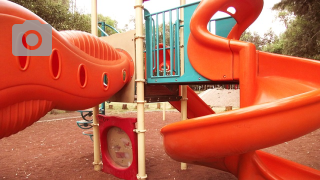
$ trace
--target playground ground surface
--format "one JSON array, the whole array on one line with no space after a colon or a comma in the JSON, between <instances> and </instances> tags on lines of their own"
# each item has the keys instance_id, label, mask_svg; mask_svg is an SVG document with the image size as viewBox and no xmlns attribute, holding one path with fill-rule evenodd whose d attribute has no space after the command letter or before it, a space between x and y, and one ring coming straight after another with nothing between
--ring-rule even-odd
<instances>
[{"instance_id":1,"label":"playground ground surface","mask_svg":"<svg viewBox=\"0 0 320 180\"><path fill-rule=\"evenodd\" d=\"M69 113L48 114L39 121L22 131L9 137L0 140L0 179L89 179L104 179L113 180L118 179L111 175L94 171L92 166L93 158L93 144L89 137L82 134L83 130L76 126L76 120L82 120L78 112L67 112ZM159 132L161 128L166 125L180 120L180 114L176 111L170 110L166 112L166 120L163 121L162 111L158 111L145 112L146 136L146 164L148 179L164 179L187 180L199 179L210 180L231 180L236 178L231 174L210 168L193 165L188 165L188 169L184 171L180 170L180 163L173 160L165 154L162 144L162 138ZM300 138L264 150L271 153L316 169L320 170L320 128L318 130ZM106 110L109 115L115 115L123 117L137 117L135 112L114 112Z\"/></svg>"}]
</instances>

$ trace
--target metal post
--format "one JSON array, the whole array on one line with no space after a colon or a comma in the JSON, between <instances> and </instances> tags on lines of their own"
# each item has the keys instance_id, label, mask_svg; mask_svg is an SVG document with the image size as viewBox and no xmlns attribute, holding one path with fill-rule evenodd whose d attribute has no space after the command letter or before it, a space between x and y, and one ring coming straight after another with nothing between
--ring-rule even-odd
<instances>
[{"instance_id":1,"label":"metal post","mask_svg":"<svg viewBox=\"0 0 320 180\"><path fill-rule=\"evenodd\" d=\"M101 28L105 33L106 31L105 26L105 22L101 22ZM107 36L105 34L101 32L101 36Z\"/></svg>"},{"instance_id":2,"label":"metal post","mask_svg":"<svg viewBox=\"0 0 320 180\"><path fill-rule=\"evenodd\" d=\"M182 95L181 104L181 120L186 120L187 118L187 85L181 85L181 97ZM180 54L181 70L181 76L183 75L185 70L184 65L184 32L183 34L184 29L182 26L180 29L180 50L181 56ZM183 25L184 23L184 9L182 8L180 8L180 24ZM186 170L187 168L187 164L185 163L181 163L181 170ZM186 0L180 0L180 6L186 4Z\"/></svg>"},{"instance_id":3,"label":"metal post","mask_svg":"<svg viewBox=\"0 0 320 180\"><path fill-rule=\"evenodd\" d=\"M101 114L105 115L105 102L102 102L101 105Z\"/></svg>"},{"instance_id":4,"label":"metal post","mask_svg":"<svg viewBox=\"0 0 320 180\"><path fill-rule=\"evenodd\" d=\"M137 93L137 129L136 129L138 141L138 170L137 179L145 179L147 178L145 166L145 134L144 113L144 85L145 79L144 74L143 51L143 42L144 38L143 33L143 19L142 12L143 8L142 4L142 0L135 0L135 14L136 34L136 38L135 36L136 44L136 71L137 77L136 75Z\"/></svg>"},{"instance_id":5,"label":"metal post","mask_svg":"<svg viewBox=\"0 0 320 180\"><path fill-rule=\"evenodd\" d=\"M183 75L185 70L184 59L184 29L182 26L180 29L180 53L181 69L181 76ZM184 8L180 8L180 25L183 25L184 23ZM186 4L186 0L180 0L180 6L184 5Z\"/></svg>"},{"instance_id":6,"label":"metal post","mask_svg":"<svg viewBox=\"0 0 320 180\"><path fill-rule=\"evenodd\" d=\"M101 169L101 165L100 167L101 162L100 155L100 147L99 122L97 116L99 113L99 105L98 105L94 107L93 108L93 135L94 141L93 139L94 145L94 161L93 163L95 172L96 171L100 171ZM99 35L98 34L97 27L97 0L92 0L91 3L91 33L95 36Z\"/></svg>"}]
</instances>

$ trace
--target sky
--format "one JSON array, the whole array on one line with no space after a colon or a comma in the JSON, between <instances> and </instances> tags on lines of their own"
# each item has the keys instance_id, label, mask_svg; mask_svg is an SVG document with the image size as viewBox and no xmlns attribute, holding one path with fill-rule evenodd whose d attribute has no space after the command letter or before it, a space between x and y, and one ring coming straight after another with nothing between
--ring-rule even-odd
<instances>
[{"instance_id":1,"label":"sky","mask_svg":"<svg viewBox=\"0 0 320 180\"><path fill-rule=\"evenodd\" d=\"M118 21L118 27L122 29L125 25L129 23L129 19L133 19L135 11L134 10L135 0L97 0L97 10L99 14L103 14L104 16L108 16ZM275 19L276 12L271 10L274 4L279 2L281 0L264 0L264 7L259 17L249 28L250 31L253 32L255 31L262 35L271 27L276 34L281 34L279 33L284 32L285 28L284 24L279 21ZM180 2L179 0L151 0L144 3L144 7L151 12L157 12L179 6ZM73 0L76 4L76 6L81 12L86 13L91 13L91 0ZM186 3L190 3L200 1L198 0L186 0ZM133 27L132 25L129 27Z\"/></svg>"}]
</instances>

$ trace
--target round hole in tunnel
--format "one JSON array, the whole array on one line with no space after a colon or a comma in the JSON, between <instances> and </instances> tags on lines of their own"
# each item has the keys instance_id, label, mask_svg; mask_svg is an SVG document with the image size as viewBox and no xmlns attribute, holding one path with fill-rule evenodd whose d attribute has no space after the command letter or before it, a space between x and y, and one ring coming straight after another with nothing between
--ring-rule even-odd
<instances>
[{"instance_id":1,"label":"round hole in tunnel","mask_svg":"<svg viewBox=\"0 0 320 180\"><path fill-rule=\"evenodd\" d=\"M127 74L125 69L123 69L122 72L122 76L123 82L126 82L127 78Z\"/></svg>"},{"instance_id":2,"label":"round hole in tunnel","mask_svg":"<svg viewBox=\"0 0 320 180\"><path fill-rule=\"evenodd\" d=\"M161 71L165 70L164 69L164 65L161 65L160 68Z\"/></svg>"},{"instance_id":3,"label":"round hole in tunnel","mask_svg":"<svg viewBox=\"0 0 320 180\"><path fill-rule=\"evenodd\" d=\"M54 79L58 79L60 77L61 69L61 62L59 54L57 49L53 49L52 54L51 54L49 63L51 74L52 75Z\"/></svg>"},{"instance_id":4,"label":"round hole in tunnel","mask_svg":"<svg viewBox=\"0 0 320 180\"><path fill-rule=\"evenodd\" d=\"M78 80L80 84L80 85L83 89L86 85L87 83L87 71L84 65L82 64L80 64L78 70Z\"/></svg>"},{"instance_id":5,"label":"round hole in tunnel","mask_svg":"<svg viewBox=\"0 0 320 180\"><path fill-rule=\"evenodd\" d=\"M106 90L108 89L109 85L108 75L105 71L105 73L103 73L102 80L103 89Z\"/></svg>"},{"instance_id":6,"label":"round hole in tunnel","mask_svg":"<svg viewBox=\"0 0 320 180\"><path fill-rule=\"evenodd\" d=\"M130 138L126 132L122 129L120 127L112 126L108 129L108 130L106 134L107 144L108 149L107 152L109 155L109 159L115 167L123 169L126 168L130 167L133 161L134 157L132 143Z\"/></svg>"},{"instance_id":7,"label":"round hole in tunnel","mask_svg":"<svg viewBox=\"0 0 320 180\"><path fill-rule=\"evenodd\" d=\"M17 56L18 66L19 64L20 69L24 71L25 70L28 68L29 62L29 56Z\"/></svg>"},{"instance_id":8,"label":"round hole in tunnel","mask_svg":"<svg viewBox=\"0 0 320 180\"><path fill-rule=\"evenodd\" d=\"M236 9L233 7L228 7L227 10L229 13L234 14L236 13Z\"/></svg>"}]
</instances>

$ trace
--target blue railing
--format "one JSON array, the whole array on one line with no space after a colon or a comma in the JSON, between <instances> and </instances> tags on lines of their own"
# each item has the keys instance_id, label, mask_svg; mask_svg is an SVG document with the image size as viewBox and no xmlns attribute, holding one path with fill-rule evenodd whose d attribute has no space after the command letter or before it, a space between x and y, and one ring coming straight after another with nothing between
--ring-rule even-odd
<instances>
[{"instance_id":1,"label":"blue railing","mask_svg":"<svg viewBox=\"0 0 320 180\"><path fill-rule=\"evenodd\" d=\"M190 19L199 2L193 3L166 10L160 12L152 13L145 9L144 13L146 34L146 67L147 83L168 83L177 82L177 83L184 82L205 82L209 81L194 70L189 61L186 48L190 31ZM226 37L235 23L234 19L230 17L214 19L208 23L208 30L212 32L211 22L215 20L215 34ZM183 46L184 50L184 74L182 77L180 50ZM184 26L184 46L180 42L180 28ZM184 8L184 22L182 26L180 23L180 9ZM224 27L219 29L218 27Z\"/></svg>"},{"instance_id":2,"label":"blue railing","mask_svg":"<svg viewBox=\"0 0 320 180\"><path fill-rule=\"evenodd\" d=\"M105 27L107 26L108 27L115 31L117 33L118 33L120 32L113 27L109 25L104 22L98 22L98 28L101 32L101 36L110 36L104 31L106 31ZM101 27L99 26L101 23Z\"/></svg>"},{"instance_id":3,"label":"blue railing","mask_svg":"<svg viewBox=\"0 0 320 180\"><path fill-rule=\"evenodd\" d=\"M150 14L147 10L145 10L146 30L146 59L151 60L152 58L151 64L148 60L147 67L147 72L148 76L155 77L176 77L180 76L180 63L175 63L175 60L180 60L179 35L180 24L179 17L179 9L182 7L174 8L159 12ZM166 55L169 49L169 57ZM162 52L162 58L160 59L161 54Z\"/></svg>"}]
</instances>

